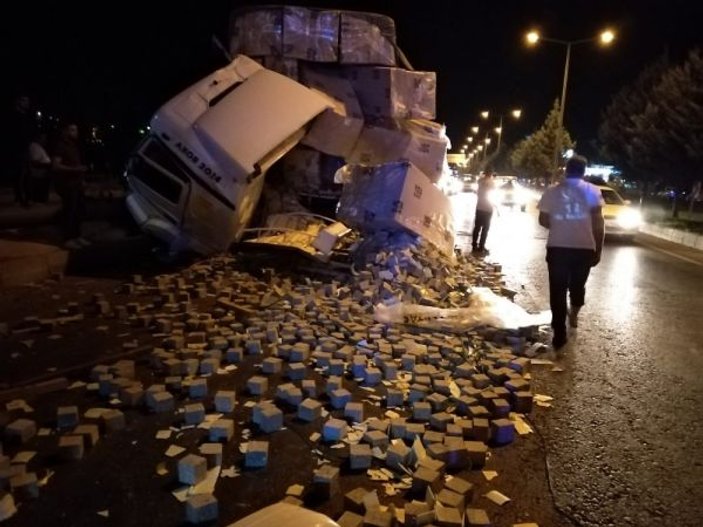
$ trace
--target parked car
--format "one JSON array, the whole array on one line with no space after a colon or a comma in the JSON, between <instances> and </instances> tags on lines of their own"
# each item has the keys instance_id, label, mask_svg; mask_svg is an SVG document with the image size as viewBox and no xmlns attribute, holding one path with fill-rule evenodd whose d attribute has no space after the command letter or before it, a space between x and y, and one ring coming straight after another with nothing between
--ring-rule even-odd
<instances>
[{"instance_id":1,"label":"parked car","mask_svg":"<svg viewBox=\"0 0 703 527\"><path fill-rule=\"evenodd\" d=\"M512 208L519 207L523 213L526 209L528 198L528 194L525 188L520 185L517 181L509 180L497 189L497 200L498 204Z\"/></svg>"},{"instance_id":2,"label":"parked car","mask_svg":"<svg viewBox=\"0 0 703 527\"><path fill-rule=\"evenodd\" d=\"M606 235L615 236L632 239L638 231L642 221L641 213L636 209L630 206L630 200L624 200L616 190L606 185L597 185L600 191L604 201L603 212L605 220L605 229Z\"/></svg>"}]
</instances>

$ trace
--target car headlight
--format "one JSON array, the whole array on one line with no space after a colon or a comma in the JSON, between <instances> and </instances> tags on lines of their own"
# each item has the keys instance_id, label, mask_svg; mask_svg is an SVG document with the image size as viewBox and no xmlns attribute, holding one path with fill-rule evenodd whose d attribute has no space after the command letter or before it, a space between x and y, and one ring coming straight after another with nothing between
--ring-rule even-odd
<instances>
[{"instance_id":1,"label":"car headlight","mask_svg":"<svg viewBox=\"0 0 703 527\"><path fill-rule=\"evenodd\" d=\"M636 210L632 209L627 209L618 213L616 220L619 226L624 229L629 230L639 227L642 222L642 217L640 212Z\"/></svg>"}]
</instances>

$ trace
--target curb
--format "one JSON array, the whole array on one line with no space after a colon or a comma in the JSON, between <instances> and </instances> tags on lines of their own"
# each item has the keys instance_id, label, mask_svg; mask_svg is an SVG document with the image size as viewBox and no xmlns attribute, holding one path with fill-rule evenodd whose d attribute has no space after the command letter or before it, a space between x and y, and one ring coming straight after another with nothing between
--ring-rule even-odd
<instances>
[{"instance_id":1,"label":"curb","mask_svg":"<svg viewBox=\"0 0 703 527\"><path fill-rule=\"evenodd\" d=\"M11 287L44 280L57 273L63 273L68 263L69 257L69 252L56 246L32 242L25 242L6 240L0 240L0 288Z\"/></svg>"},{"instance_id":2,"label":"curb","mask_svg":"<svg viewBox=\"0 0 703 527\"><path fill-rule=\"evenodd\" d=\"M695 233L669 227L664 227L654 224L645 224L640 228L640 232L658 238L662 239L697 250L703 250L703 236Z\"/></svg>"}]
</instances>

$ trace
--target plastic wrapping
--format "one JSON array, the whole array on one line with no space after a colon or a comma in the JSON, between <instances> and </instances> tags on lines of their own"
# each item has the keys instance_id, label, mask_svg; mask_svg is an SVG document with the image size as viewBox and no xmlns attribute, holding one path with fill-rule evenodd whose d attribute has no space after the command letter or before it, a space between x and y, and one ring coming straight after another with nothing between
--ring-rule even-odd
<instances>
[{"instance_id":1,"label":"plastic wrapping","mask_svg":"<svg viewBox=\"0 0 703 527\"><path fill-rule=\"evenodd\" d=\"M302 143L330 155L346 157L350 155L358 139L363 127L363 116L355 93L349 82L333 70L327 69L320 71L306 67L301 70L301 82L312 89L320 91L331 98L332 107L324 112L314 121Z\"/></svg>"},{"instance_id":2,"label":"plastic wrapping","mask_svg":"<svg viewBox=\"0 0 703 527\"><path fill-rule=\"evenodd\" d=\"M269 8L258 8L254 10L241 11L233 13L230 23L230 53L234 55L240 53L255 56L281 56L283 49L283 11L281 7L273 7Z\"/></svg>"},{"instance_id":3,"label":"plastic wrapping","mask_svg":"<svg viewBox=\"0 0 703 527\"><path fill-rule=\"evenodd\" d=\"M411 119L434 119L436 114L436 89L437 85L435 72L411 71L399 68L379 67L349 67L344 70L345 77L349 79L357 95L364 115L373 118L377 117Z\"/></svg>"},{"instance_id":4,"label":"plastic wrapping","mask_svg":"<svg viewBox=\"0 0 703 527\"><path fill-rule=\"evenodd\" d=\"M318 62L338 62L338 50L340 15L338 11L328 11L286 6L284 10L283 21L283 52L285 57L300 59Z\"/></svg>"},{"instance_id":5,"label":"plastic wrapping","mask_svg":"<svg viewBox=\"0 0 703 527\"><path fill-rule=\"evenodd\" d=\"M501 329L512 329L549 324L551 319L551 311L545 311L535 314L531 314L505 297L496 294L488 288L482 287L477 287L472 290L470 304L467 308L448 309L402 303L387 306L379 303L374 310L374 319L378 322L386 324L402 324L431 329L459 332L466 331L478 326L489 326Z\"/></svg>"},{"instance_id":6,"label":"plastic wrapping","mask_svg":"<svg viewBox=\"0 0 703 527\"><path fill-rule=\"evenodd\" d=\"M428 121L389 121L365 125L353 150L347 159L350 163L373 165L395 161L410 161L422 171L433 183L439 181L442 176L446 160L448 140L442 125Z\"/></svg>"},{"instance_id":7,"label":"plastic wrapping","mask_svg":"<svg viewBox=\"0 0 703 527\"><path fill-rule=\"evenodd\" d=\"M393 21L386 16L363 13L342 12L340 27L340 62L344 64L361 64L395 66L396 62L394 42L395 32Z\"/></svg>"},{"instance_id":8,"label":"plastic wrapping","mask_svg":"<svg viewBox=\"0 0 703 527\"><path fill-rule=\"evenodd\" d=\"M299 65L297 59L277 56L267 56L263 58L263 66L271 70L282 74L295 80L299 80Z\"/></svg>"},{"instance_id":9,"label":"plastic wrapping","mask_svg":"<svg viewBox=\"0 0 703 527\"><path fill-rule=\"evenodd\" d=\"M346 224L365 231L406 229L431 243L446 255L453 255L454 241L454 226L451 203L447 197L427 179L423 173L410 163L390 163L376 166L349 165L337 173L345 182L336 217Z\"/></svg>"}]
</instances>

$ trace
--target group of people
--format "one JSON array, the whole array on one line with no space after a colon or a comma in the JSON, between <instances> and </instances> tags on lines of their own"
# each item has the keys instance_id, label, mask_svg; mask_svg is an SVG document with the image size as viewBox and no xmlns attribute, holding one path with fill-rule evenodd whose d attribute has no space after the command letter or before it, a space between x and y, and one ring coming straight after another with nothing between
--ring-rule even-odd
<instances>
[{"instance_id":1,"label":"group of people","mask_svg":"<svg viewBox=\"0 0 703 527\"><path fill-rule=\"evenodd\" d=\"M81 219L84 213L84 196L83 191L84 177L88 170L79 141L78 128L76 123L67 120L60 126L56 140L49 146L47 131L38 126L28 96L22 94L16 99L9 128L10 132L10 141L8 147L10 155L10 176L12 180L15 202L23 207L29 207L34 203L47 203L52 186L60 197L62 202L61 221L65 247L71 249L77 249L91 244L81 234Z\"/></svg>"},{"instance_id":2,"label":"group of people","mask_svg":"<svg viewBox=\"0 0 703 527\"><path fill-rule=\"evenodd\" d=\"M563 179L557 184L546 189L538 204L539 224L549 230L546 257L549 275L550 306L552 314L553 348L558 351L568 343L567 323L572 328L578 327L579 312L585 303L585 287L591 269L600 262L604 238L603 198L599 189L594 185L583 180L588 160L576 154L566 162ZM494 208L491 198L491 192L494 188L495 174L486 171L478 184L476 209L472 242L472 251L485 254L485 245Z\"/></svg>"}]
</instances>

